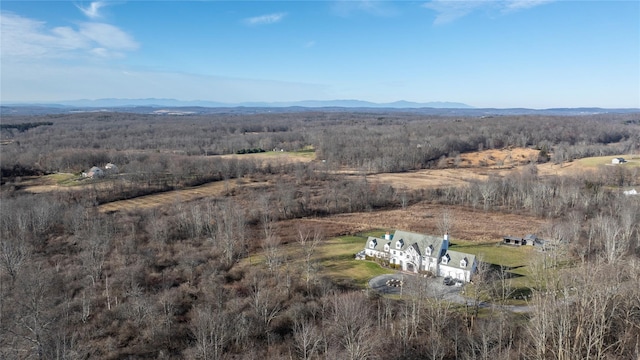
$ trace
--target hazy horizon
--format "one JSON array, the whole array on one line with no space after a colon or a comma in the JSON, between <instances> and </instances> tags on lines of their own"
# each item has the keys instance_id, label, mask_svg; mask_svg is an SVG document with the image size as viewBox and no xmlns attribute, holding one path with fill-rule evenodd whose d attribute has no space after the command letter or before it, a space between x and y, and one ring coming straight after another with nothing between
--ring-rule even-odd
<instances>
[{"instance_id":1,"label":"hazy horizon","mask_svg":"<svg viewBox=\"0 0 640 360\"><path fill-rule=\"evenodd\" d=\"M3 1L1 13L1 103L51 103L84 99L126 98L131 99L154 98L228 103L360 100L374 103L413 102L419 103L442 102L462 103L475 108L526 108L537 109L590 107L611 108L640 108L640 3L632 1L564 1L526 0L462 2L452 1L397 2L393 1L217 2L23 1Z\"/></svg>"}]
</instances>

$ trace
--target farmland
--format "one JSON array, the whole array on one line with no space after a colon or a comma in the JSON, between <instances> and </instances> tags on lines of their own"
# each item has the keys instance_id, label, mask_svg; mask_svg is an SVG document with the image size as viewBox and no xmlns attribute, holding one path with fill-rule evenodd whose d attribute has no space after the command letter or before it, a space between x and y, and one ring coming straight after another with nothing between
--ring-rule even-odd
<instances>
[{"instance_id":1,"label":"farmland","mask_svg":"<svg viewBox=\"0 0 640 360\"><path fill-rule=\"evenodd\" d=\"M203 358L203 352L216 348L227 358L293 358L305 333L319 340L318 358L336 358L341 339L333 335L353 323L405 358L423 358L424 350L439 341L444 359L476 358L483 343L496 358L520 358L520 351L532 355L541 345L550 353L559 353L555 339L570 332L579 350L590 331L601 331L600 344L608 358L637 356L637 309L640 199L620 191L640 186L640 168L636 164L640 131L631 114L570 117L516 116L489 118L427 117L413 113L319 112L172 116L110 113L10 117L11 124L51 122L22 132L2 128L2 198L0 216L0 297L0 358L34 357L53 358L64 352L64 358ZM467 294L471 306L462 306L429 296L420 281L407 287L401 296L382 297L362 291L371 277L392 271L373 262L353 260L353 255L363 248L366 237L397 229L440 236L446 216L452 248L467 252L494 266L478 274ZM552 252L498 245L503 236L522 236L532 233L550 241ZM512 314L507 306L479 310L478 299L499 303L521 302L524 294L529 305L526 316ZM107 163L116 163L120 171L95 178L82 178L81 173ZM525 335L542 329L553 329L542 345ZM612 157L622 155L630 161L620 166L609 165ZM609 310L603 319L591 306ZM574 358L585 358L586 351L578 350ZM36 334L40 340L37 347L30 341Z\"/></svg>"}]
</instances>

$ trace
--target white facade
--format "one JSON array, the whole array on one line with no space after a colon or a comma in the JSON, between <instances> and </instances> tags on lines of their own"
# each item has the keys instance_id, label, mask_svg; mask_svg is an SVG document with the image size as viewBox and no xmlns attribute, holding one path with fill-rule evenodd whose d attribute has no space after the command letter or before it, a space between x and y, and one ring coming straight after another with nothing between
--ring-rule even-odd
<instances>
[{"instance_id":1,"label":"white facade","mask_svg":"<svg viewBox=\"0 0 640 360\"><path fill-rule=\"evenodd\" d=\"M474 255L457 252L449 250L449 234L439 237L397 230L393 235L387 233L383 238L369 237L363 253L370 257L388 260L390 264L397 265L404 271L417 273L423 271L428 271L437 276L449 276L469 282L472 274L476 267L476 261Z\"/></svg>"}]
</instances>

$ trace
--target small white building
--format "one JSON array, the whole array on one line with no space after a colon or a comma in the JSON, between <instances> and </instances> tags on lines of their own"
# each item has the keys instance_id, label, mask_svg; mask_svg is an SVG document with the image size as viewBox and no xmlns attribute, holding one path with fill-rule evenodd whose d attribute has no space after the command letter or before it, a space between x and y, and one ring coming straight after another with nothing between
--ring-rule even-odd
<instances>
[{"instance_id":1,"label":"small white building","mask_svg":"<svg viewBox=\"0 0 640 360\"><path fill-rule=\"evenodd\" d=\"M115 164L111 163L107 163L105 166L105 172L112 174L115 174L119 172L119 170L117 166Z\"/></svg>"},{"instance_id":2,"label":"small white building","mask_svg":"<svg viewBox=\"0 0 640 360\"><path fill-rule=\"evenodd\" d=\"M621 164L626 162L627 161L623 158L619 157L620 158L613 158L611 161L612 164Z\"/></svg>"},{"instance_id":3,"label":"small white building","mask_svg":"<svg viewBox=\"0 0 640 360\"><path fill-rule=\"evenodd\" d=\"M96 178L104 176L104 171L100 168L96 166L94 166L87 172L83 172L82 175L84 177L92 178Z\"/></svg>"}]
</instances>

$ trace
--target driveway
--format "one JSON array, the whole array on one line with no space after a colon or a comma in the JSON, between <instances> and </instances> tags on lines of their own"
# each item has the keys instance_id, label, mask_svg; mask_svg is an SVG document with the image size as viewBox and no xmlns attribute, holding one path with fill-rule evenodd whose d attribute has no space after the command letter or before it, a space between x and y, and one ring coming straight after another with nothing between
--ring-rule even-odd
<instances>
[{"instance_id":1,"label":"driveway","mask_svg":"<svg viewBox=\"0 0 640 360\"><path fill-rule=\"evenodd\" d=\"M394 274L386 274L375 277L370 280L368 284L371 289L382 294L401 294L408 282L420 279L419 275L399 272ZM473 300L464 297L460 294L463 287L449 286L443 284L443 278L439 277L433 278L423 278L426 282L424 289L427 296L433 297L459 304L465 304L473 306ZM483 308L485 308L493 306L517 313L529 312L533 309L531 306L515 305L501 305L483 302L478 305Z\"/></svg>"},{"instance_id":2,"label":"driveway","mask_svg":"<svg viewBox=\"0 0 640 360\"><path fill-rule=\"evenodd\" d=\"M443 279L438 277L434 278L421 278L418 275L399 272L394 274L385 274L372 278L368 283L370 288L375 291L382 294L401 294L405 287L407 282L422 279L427 282L425 285L426 295L439 298L453 302L463 304L465 303L465 298L460 295L462 287L451 286L447 286L442 283Z\"/></svg>"}]
</instances>

